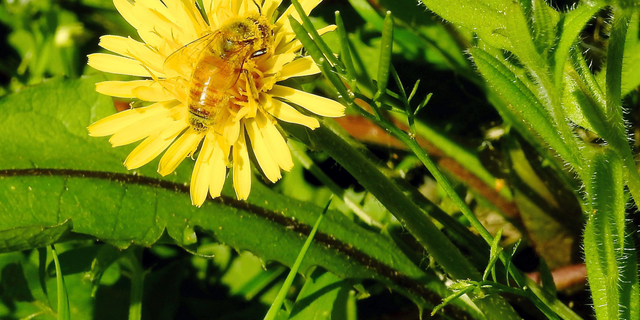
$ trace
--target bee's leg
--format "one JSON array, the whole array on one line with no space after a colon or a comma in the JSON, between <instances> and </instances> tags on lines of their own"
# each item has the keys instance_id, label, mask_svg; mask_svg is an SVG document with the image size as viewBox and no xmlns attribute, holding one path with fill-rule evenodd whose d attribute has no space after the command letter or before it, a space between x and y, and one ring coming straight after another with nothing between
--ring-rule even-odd
<instances>
[{"instance_id":1,"label":"bee's leg","mask_svg":"<svg viewBox=\"0 0 640 320\"><path fill-rule=\"evenodd\" d=\"M248 70L244 69L243 70L243 74L245 77L245 79L249 85L250 93L256 102L256 103L260 103L258 102L259 96L259 92L258 92L253 78L250 74Z\"/></svg>"}]
</instances>

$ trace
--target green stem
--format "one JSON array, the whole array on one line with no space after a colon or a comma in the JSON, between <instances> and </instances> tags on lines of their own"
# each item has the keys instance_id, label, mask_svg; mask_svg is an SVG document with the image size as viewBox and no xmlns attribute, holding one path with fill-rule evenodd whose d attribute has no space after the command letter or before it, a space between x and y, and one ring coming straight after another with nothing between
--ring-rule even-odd
<instances>
[{"instance_id":1,"label":"green stem","mask_svg":"<svg viewBox=\"0 0 640 320\"><path fill-rule=\"evenodd\" d=\"M352 91L357 91L356 83L357 79L356 73L351 55L351 51L346 30L342 19L339 11L335 11L335 18L339 37L341 49L341 58L347 72L348 82L350 87Z\"/></svg>"},{"instance_id":2,"label":"green stem","mask_svg":"<svg viewBox=\"0 0 640 320\"><path fill-rule=\"evenodd\" d=\"M141 258L142 248L137 247L133 247L128 249L126 253L123 257L125 262L129 266L131 273L131 288L128 320L141 320L142 304L144 280L145 273L141 265Z\"/></svg>"},{"instance_id":3,"label":"green stem","mask_svg":"<svg viewBox=\"0 0 640 320\"><path fill-rule=\"evenodd\" d=\"M622 112L621 92L622 78L622 72L626 34L633 14L633 10L614 7L614 16L611 29L611 34L609 39L606 72L606 118L608 122L608 127L612 128L613 134L619 138L609 142L625 141L626 134ZM630 192L636 202L640 199L640 177L630 148L628 144L614 146L618 154L622 159L627 170L626 181Z\"/></svg>"},{"instance_id":4,"label":"green stem","mask_svg":"<svg viewBox=\"0 0 640 320\"><path fill-rule=\"evenodd\" d=\"M56 250L54 245L51 245L51 249L53 258L55 264L57 284L57 297L58 301L57 320L66 320L70 319L70 313L69 302L65 284L57 254Z\"/></svg>"}]
</instances>

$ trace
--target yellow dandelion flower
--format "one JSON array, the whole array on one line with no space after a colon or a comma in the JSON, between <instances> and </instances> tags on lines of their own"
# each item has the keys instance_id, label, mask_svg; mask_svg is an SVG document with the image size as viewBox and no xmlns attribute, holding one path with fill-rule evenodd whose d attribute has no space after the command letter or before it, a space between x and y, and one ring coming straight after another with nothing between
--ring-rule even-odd
<instances>
[{"instance_id":1,"label":"yellow dandelion flower","mask_svg":"<svg viewBox=\"0 0 640 320\"><path fill-rule=\"evenodd\" d=\"M143 140L127 157L124 164L128 169L140 168L164 152L157 171L163 176L173 172L183 160L199 151L191 180L191 198L194 205L201 206L209 193L214 198L219 196L229 167L233 174L233 184L238 199L247 199L251 188L251 151L265 177L273 183L281 178L281 170L288 171L294 166L284 137L276 127L276 119L313 128L319 127L318 121L297 111L290 103L296 104L317 115L329 117L344 115L344 107L335 101L276 84L288 78L316 74L320 72L309 56L300 56L301 45L290 27L288 16L300 19L294 8L289 6L278 18L275 13L282 0L253 1L249 0L203 0L203 17L194 1L186 0L114 0L115 7L136 30L143 42L128 38L109 35L101 37L100 46L116 54L93 54L89 56L89 66L105 72L145 77L145 80L100 82L95 86L98 92L115 97L134 98L151 102L149 106L123 111L92 124L88 129L91 136L112 136L109 141L115 147ZM308 14L322 0L301 0L302 7ZM318 30L321 34L333 30L335 25Z\"/></svg>"}]
</instances>

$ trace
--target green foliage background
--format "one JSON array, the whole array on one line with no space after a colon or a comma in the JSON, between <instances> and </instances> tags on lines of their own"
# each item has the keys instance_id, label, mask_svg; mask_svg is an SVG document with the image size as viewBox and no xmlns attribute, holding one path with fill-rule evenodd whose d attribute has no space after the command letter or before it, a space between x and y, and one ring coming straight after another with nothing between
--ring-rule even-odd
<instances>
[{"instance_id":1,"label":"green foliage background","mask_svg":"<svg viewBox=\"0 0 640 320\"><path fill-rule=\"evenodd\" d=\"M86 66L86 55L97 51L100 34L135 35L134 31L106 0L2 1L0 15L0 135L0 319L263 319L330 196L334 198L304 258L282 308L276 305L276 319L415 319L422 314L447 319L636 319L640 317L635 196L640 196L640 177L635 163L640 55L638 1L605 1L547 2L543 0L440 1L378 0L325 1L293 28L324 74L287 84L343 101L350 113L343 119L327 120L315 131L284 124L297 166L275 185L266 185L256 170L249 201L237 201L229 184L220 198L206 201L202 208L191 207L187 186L194 162L187 159L174 174L163 178L156 173L157 160L138 170L128 171L120 164L135 145L112 149L105 139L87 137L86 126L115 112L113 99L94 92L95 82L125 77L99 74ZM319 39L312 29L336 23L338 30ZM525 274L536 271L539 284Z\"/></svg>"}]
</instances>

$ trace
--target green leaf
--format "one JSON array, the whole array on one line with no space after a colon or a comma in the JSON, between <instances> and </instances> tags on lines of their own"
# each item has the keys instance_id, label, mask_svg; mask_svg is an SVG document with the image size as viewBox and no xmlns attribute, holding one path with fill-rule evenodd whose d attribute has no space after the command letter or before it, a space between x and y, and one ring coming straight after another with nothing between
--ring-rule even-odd
<instances>
[{"instance_id":1,"label":"green leaf","mask_svg":"<svg viewBox=\"0 0 640 320\"><path fill-rule=\"evenodd\" d=\"M582 146L581 140L576 139L570 124L566 117L565 112L561 105L560 94L553 84L550 72L552 71L543 56L538 53L534 42L531 37L527 20L521 7L517 3L512 3L508 6L507 23L507 28L512 47L508 49L514 53L525 66L528 74L536 84L536 88L534 92L541 104L546 108L548 113L562 140L563 146L560 146L563 150L556 149L561 156L575 168L579 170L583 166L580 154L580 149ZM564 148L568 151L564 153Z\"/></svg>"},{"instance_id":2,"label":"green leaf","mask_svg":"<svg viewBox=\"0 0 640 320\"><path fill-rule=\"evenodd\" d=\"M555 296L557 295L557 291L553 277L553 276L546 263L544 259L541 259L538 269L539 269L542 288L550 294L550 295Z\"/></svg>"},{"instance_id":3,"label":"green leaf","mask_svg":"<svg viewBox=\"0 0 640 320\"><path fill-rule=\"evenodd\" d=\"M248 202L235 200L230 183L226 186L223 196L214 201L206 201L201 209L190 205L188 183L193 163L187 159L174 174L161 178L156 172L157 161L138 170L128 172L121 164L132 147L111 148L105 138L92 138L87 135L86 125L114 112L111 98L94 93L94 85L102 76L77 80L55 79L0 100L0 200L0 231L29 227L51 228L71 219L73 234L87 235L121 248L132 245L151 246L165 233L180 245L186 246L186 236L194 230L205 233L239 250L248 250L265 260L292 265L305 238L321 211L319 207L291 199L273 192L255 180ZM408 295L425 306L435 305L440 296L448 295L444 284L432 273L426 273L411 262L389 238L359 226L342 214L330 209L302 265L303 271L312 266L320 266L343 278L376 279ZM28 244L35 247L49 244L48 238ZM0 252L11 252L14 248L0 243Z\"/></svg>"},{"instance_id":4,"label":"green leaf","mask_svg":"<svg viewBox=\"0 0 640 320\"><path fill-rule=\"evenodd\" d=\"M623 171L623 165L614 151L607 149L595 154L591 162L589 175L591 179L586 183L588 219L584 235L584 247L586 259L588 277L597 317L601 319L637 319L639 315L638 304L639 295L636 254L633 239L626 225Z\"/></svg>"},{"instance_id":5,"label":"green leaf","mask_svg":"<svg viewBox=\"0 0 640 320\"><path fill-rule=\"evenodd\" d=\"M639 32L638 28L640 12L635 12L633 16L627 32L627 37L625 43L622 74L622 93L623 97L640 85L640 73L634 71L640 69L640 41L638 40Z\"/></svg>"},{"instance_id":6,"label":"green leaf","mask_svg":"<svg viewBox=\"0 0 640 320\"><path fill-rule=\"evenodd\" d=\"M552 50L556 39L556 29L560 14L554 9L548 5L545 0L532 0L533 18L532 24L534 36L534 41L539 53L543 54L546 59L548 54Z\"/></svg>"},{"instance_id":7,"label":"green leaf","mask_svg":"<svg viewBox=\"0 0 640 320\"><path fill-rule=\"evenodd\" d=\"M640 1L636 0L606 0L605 2L609 4L617 5L621 7L622 8L631 8L640 6Z\"/></svg>"},{"instance_id":8,"label":"green leaf","mask_svg":"<svg viewBox=\"0 0 640 320\"><path fill-rule=\"evenodd\" d=\"M349 81L349 85L353 90L357 90L356 83L356 73L352 58L350 45L346 29L345 29L343 21L339 11L335 11L335 18L337 29L339 35L340 51L340 58L345 67Z\"/></svg>"},{"instance_id":9,"label":"green leaf","mask_svg":"<svg viewBox=\"0 0 640 320\"><path fill-rule=\"evenodd\" d=\"M633 11L614 7L613 12L613 19L611 27L611 33L608 41L607 50L606 73L606 107L605 111L607 123L613 137L609 142L617 153L620 158L623 159L627 170L626 181L630 192L634 199L640 199L640 176L629 145L626 141L626 132L625 125L622 113L622 72L623 62L627 32L630 23L633 17Z\"/></svg>"},{"instance_id":10,"label":"green leaf","mask_svg":"<svg viewBox=\"0 0 640 320\"><path fill-rule=\"evenodd\" d=\"M337 320L346 319L346 308L349 291L351 285L344 280L337 277L331 273L318 268L316 268L307 279L297 298L290 315L290 320L305 320L309 319L320 320Z\"/></svg>"},{"instance_id":11,"label":"green leaf","mask_svg":"<svg viewBox=\"0 0 640 320\"><path fill-rule=\"evenodd\" d=\"M2 244L0 246L0 252L6 252L19 251L46 246L53 244L69 233L72 228L72 224L70 220L67 220L59 224L48 226L26 226L7 229L0 231L0 240Z\"/></svg>"},{"instance_id":12,"label":"green leaf","mask_svg":"<svg viewBox=\"0 0 640 320\"><path fill-rule=\"evenodd\" d=\"M472 48L470 52L478 69L482 74L498 93L508 101L516 114L516 117L525 121L543 138L545 142L560 154L569 157L570 153L559 134L553 123L549 120L550 116L536 97L516 75L510 71L508 67L488 53L478 48Z\"/></svg>"},{"instance_id":13,"label":"green leaf","mask_svg":"<svg viewBox=\"0 0 640 320\"><path fill-rule=\"evenodd\" d=\"M590 5L590 2L581 2L581 5L562 17L562 33L555 52L555 59L554 80L557 88L561 87L564 70L564 66L570 51L571 46L575 43L578 36L586 24L596 12L602 8L602 5L598 6Z\"/></svg>"},{"instance_id":14,"label":"green leaf","mask_svg":"<svg viewBox=\"0 0 640 320\"><path fill-rule=\"evenodd\" d=\"M563 106L566 111L568 117L575 123L596 133L605 139L610 140L611 134L606 126L605 108L606 102L603 92L596 81L583 56L576 47L573 47L571 54L573 65L573 69L568 66L565 69L565 81L563 99ZM626 140L622 143L626 144Z\"/></svg>"},{"instance_id":15,"label":"green leaf","mask_svg":"<svg viewBox=\"0 0 640 320\"><path fill-rule=\"evenodd\" d=\"M463 27L475 33L484 41L495 47L505 49L512 46L506 35L507 8L511 1L503 0L491 0L487 1L477 0L458 0L452 1L430 0L421 1L432 11L446 20Z\"/></svg>"}]
</instances>

